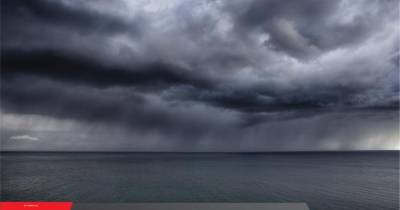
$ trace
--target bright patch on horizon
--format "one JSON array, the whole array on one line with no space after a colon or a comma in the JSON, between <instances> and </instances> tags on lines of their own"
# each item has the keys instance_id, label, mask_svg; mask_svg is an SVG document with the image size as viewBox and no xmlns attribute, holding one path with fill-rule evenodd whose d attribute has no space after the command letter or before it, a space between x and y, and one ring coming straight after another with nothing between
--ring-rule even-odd
<instances>
[{"instance_id":1,"label":"bright patch on horizon","mask_svg":"<svg viewBox=\"0 0 400 210\"><path fill-rule=\"evenodd\" d=\"M9 138L12 140L21 140L34 141L38 141L39 139L39 138L27 135L20 135L16 136L13 136Z\"/></svg>"}]
</instances>

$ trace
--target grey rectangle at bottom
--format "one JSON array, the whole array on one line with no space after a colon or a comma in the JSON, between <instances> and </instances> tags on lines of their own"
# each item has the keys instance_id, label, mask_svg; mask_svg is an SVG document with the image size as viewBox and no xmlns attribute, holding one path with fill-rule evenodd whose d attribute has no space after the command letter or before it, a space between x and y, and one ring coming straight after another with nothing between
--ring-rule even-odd
<instances>
[{"instance_id":1,"label":"grey rectangle at bottom","mask_svg":"<svg viewBox=\"0 0 400 210\"><path fill-rule=\"evenodd\" d=\"M77 203L73 205L72 210L310 210L305 203Z\"/></svg>"}]
</instances>

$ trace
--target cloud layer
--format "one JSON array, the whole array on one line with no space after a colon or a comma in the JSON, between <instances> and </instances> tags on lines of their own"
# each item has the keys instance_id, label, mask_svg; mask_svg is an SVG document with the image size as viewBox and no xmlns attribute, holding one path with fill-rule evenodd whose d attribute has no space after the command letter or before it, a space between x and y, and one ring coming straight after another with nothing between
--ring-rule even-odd
<instances>
[{"instance_id":1,"label":"cloud layer","mask_svg":"<svg viewBox=\"0 0 400 210\"><path fill-rule=\"evenodd\" d=\"M327 1L323 0L282 1L272 0L225 1L221 0L206 1L99 1L3 0L1 5L2 23L2 96L2 112L7 120L3 120L2 130L5 136L27 134L40 135L41 142L27 144L11 141L1 142L8 150L85 150L216 151L291 150L347 149L393 149L398 147L399 67L398 1L392 0ZM30 122L34 119L41 129L37 130ZM62 125L54 128L49 122Z\"/></svg>"}]
</instances>

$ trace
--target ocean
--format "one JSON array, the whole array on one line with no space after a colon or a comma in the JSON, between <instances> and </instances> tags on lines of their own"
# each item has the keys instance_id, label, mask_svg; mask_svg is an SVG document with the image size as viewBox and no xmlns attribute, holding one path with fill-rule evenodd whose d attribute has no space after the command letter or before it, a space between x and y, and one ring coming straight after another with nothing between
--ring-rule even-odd
<instances>
[{"instance_id":1,"label":"ocean","mask_svg":"<svg viewBox=\"0 0 400 210\"><path fill-rule=\"evenodd\" d=\"M6 201L62 201L85 202L305 202L313 210L399 210L399 152L394 151L380 152L373 152L295 152L273 153L80 153L8 152L1 153L1 200Z\"/></svg>"}]
</instances>

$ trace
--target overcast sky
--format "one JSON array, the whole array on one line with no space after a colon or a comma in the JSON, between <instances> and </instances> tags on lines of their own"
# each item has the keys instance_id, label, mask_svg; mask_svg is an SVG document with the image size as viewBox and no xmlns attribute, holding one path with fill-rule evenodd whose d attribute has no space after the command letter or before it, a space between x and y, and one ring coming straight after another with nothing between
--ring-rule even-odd
<instances>
[{"instance_id":1,"label":"overcast sky","mask_svg":"<svg viewBox=\"0 0 400 210\"><path fill-rule=\"evenodd\" d=\"M399 122L399 0L157 0L1 0L1 35L2 75L1 80L2 150L157 151L244 151L400 149Z\"/></svg>"}]
</instances>

